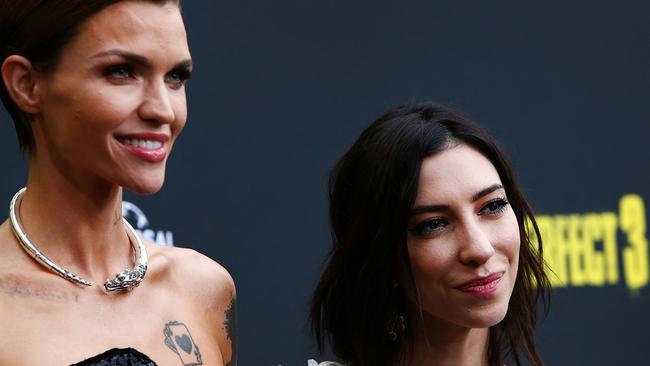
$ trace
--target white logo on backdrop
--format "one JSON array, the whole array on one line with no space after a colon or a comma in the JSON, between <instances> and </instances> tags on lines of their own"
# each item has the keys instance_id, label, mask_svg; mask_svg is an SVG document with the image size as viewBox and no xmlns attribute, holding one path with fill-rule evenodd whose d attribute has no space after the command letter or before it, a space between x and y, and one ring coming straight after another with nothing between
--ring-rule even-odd
<instances>
[{"instance_id":1,"label":"white logo on backdrop","mask_svg":"<svg viewBox=\"0 0 650 366\"><path fill-rule=\"evenodd\" d=\"M158 244L166 246L173 246L173 233L169 230L155 230L149 227L150 223L143 211L134 204L127 201L122 201L122 214L130 223L134 224L136 230L142 238L155 242Z\"/></svg>"},{"instance_id":2,"label":"white logo on backdrop","mask_svg":"<svg viewBox=\"0 0 650 366\"><path fill-rule=\"evenodd\" d=\"M319 363L316 361L312 359L309 359L308 362L308 366L350 366L348 365L330 361L326 361ZM283 365L279 365L277 366L281 366Z\"/></svg>"},{"instance_id":3,"label":"white logo on backdrop","mask_svg":"<svg viewBox=\"0 0 650 366\"><path fill-rule=\"evenodd\" d=\"M308 366L345 366L345 365L335 362L330 361L326 361L319 363L318 364L316 360L311 359L309 360L308 361Z\"/></svg>"}]
</instances>

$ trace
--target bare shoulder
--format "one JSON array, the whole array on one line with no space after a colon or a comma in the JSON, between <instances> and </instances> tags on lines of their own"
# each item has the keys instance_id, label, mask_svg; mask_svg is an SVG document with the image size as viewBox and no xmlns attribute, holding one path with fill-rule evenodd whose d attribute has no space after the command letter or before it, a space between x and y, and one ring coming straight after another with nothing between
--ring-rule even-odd
<instances>
[{"instance_id":1,"label":"bare shoulder","mask_svg":"<svg viewBox=\"0 0 650 366\"><path fill-rule=\"evenodd\" d=\"M192 249L173 247L166 247L151 243L147 243L147 248L150 253L150 262L153 275L164 275L167 280L177 284L201 297L208 296L210 302L222 300L227 303L235 296L235 287L233 279L227 270L214 260Z\"/></svg>"},{"instance_id":2,"label":"bare shoulder","mask_svg":"<svg viewBox=\"0 0 650 366\"><path fill-rule=\"evenodd\" d=\"M205 324L210 324L208 331L218 345L226 366L235 366L237 362L236 341L236 291L232 277L225 268L210 258L191 249L172 247L164 247L151 243L147 243L147 248L150 253L150 265L152 276L161 277L160 279L166 283L172 285L177 293L184 293L190 296L199 313L205 315Z\"/></svg>"}]
</instances>

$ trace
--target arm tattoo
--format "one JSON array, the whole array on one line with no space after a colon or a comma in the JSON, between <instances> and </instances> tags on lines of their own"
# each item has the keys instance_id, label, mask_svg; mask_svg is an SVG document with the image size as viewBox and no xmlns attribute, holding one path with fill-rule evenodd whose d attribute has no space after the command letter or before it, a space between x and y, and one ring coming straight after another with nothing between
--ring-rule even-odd
<instances>
[{"instance_id":1,"label":"arm tattoo","mask_svg":"<svg viewBox=\"0 0 650 366\"><path fill-rule=\"evenodd\" d=\"M185 324L177 321L169 321L165 326L163 332L165 345L180 357L183 366L192 366L203 365L200 352L189 331Z\"/></svg>"},{"instance_id":2,"label":"arm tattoo","mask_svg":"<svg viewBox=\"0 0 650 366\"><path fill-rule=\"evenodd\" d=\"M226 332L227 338L231 343L231 357L229 362L225 366L237 366L236 340L236 300L234 296L225 312L225 316L224 327Z\"/></svg>"}]
</instances>

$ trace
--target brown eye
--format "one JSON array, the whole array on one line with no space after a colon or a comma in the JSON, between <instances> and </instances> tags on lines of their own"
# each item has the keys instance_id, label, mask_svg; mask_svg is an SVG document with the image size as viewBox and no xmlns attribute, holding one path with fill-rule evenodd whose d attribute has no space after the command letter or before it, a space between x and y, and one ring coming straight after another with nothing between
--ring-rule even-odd
<instances>
[{"instance_id":1,"label":"brown eye","mask_svg":"<svg viewBox=\"0 0 650 366\"><path fill-rule=\"evenodd\" d=\"M444 218L436 217L438 218L432 218L421 222L412 227L409 231L415 235L421 236L425 236L433 234L433 233L443 229L448 223Z\"/></svg>"},{"instance_id":2,"label":"brown eye","mask_svg":"<svg viewBox=\"0 0 650 366\"><path fill-rule=\"evenodd\" d=\"M480 210L479 215L491 215L498 214L504 211L506 207L509 203L505 198L498 198L489 202Z\"/></svg>"}]
</instances>

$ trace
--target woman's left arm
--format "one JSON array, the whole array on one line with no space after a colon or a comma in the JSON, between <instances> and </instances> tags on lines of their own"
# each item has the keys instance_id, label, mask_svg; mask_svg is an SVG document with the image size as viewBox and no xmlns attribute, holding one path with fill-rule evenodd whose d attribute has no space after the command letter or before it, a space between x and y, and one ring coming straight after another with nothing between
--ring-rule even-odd
<instances>
[{"instance_id":1,"label":"woman's left arm","mask_svg":"<svg viewBox=\"0 0 650 366\"><path fill-rule=\"evenodd\" d=\"M236 299L236 292L234 283L229 273L222 267L218 265L216 276L214 279L217 290L214 294L216 303L215 310L213 315L217 318L211 321L215 328L216 336L225 366L237 366L237 322Z\"/></svg>"},{"instance_id":2,"label":"woman's left arm","mask_svg":"<svg viewBox=\"0 0 650 366\"><path fill-rule=\"evenodd\" d=\"M227 307L225 311L225 319L223 325L223 331L221 332L220 343L220 349L222 349L222 355L224 358L225 366L237 366L237 360L236 346L237 338L237 322L236 299L235 285L229 275L228 276L230 285L230 294Z\"/></svg>"},{"instance_id":3,"label":"woman's left arm","mask_svg":"<svg viewBox=\"0 0 650 366\"><path fill-rule=\"evenodd\" d=\"M236 338L237 334L236 289L232 278L226 269L209 258L194 251L192 260L185 263L192 263L191 268L186 268L193 273L195 280L194 290L201 313L205 314L206 328L219 349L225 366L237 366Z\"/></svg>"}]
</instances>

